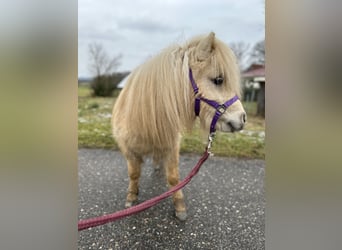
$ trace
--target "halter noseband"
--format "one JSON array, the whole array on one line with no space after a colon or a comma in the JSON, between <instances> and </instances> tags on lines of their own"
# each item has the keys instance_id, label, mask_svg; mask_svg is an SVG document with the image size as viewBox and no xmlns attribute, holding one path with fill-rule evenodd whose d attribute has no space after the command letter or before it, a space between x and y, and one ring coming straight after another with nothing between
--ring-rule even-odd
<instances>
[{"instance_id":1,"label":"halter noseband","mask_svg":"<svg viewBox=\"0 0 342 250\"><path fill-rule=\"evenodd\" d=\"M223 104L219 104L219 103L213 100L207 99L198 95L198 91L199 91L198 87L193 77L191 67L189 70L189 76L192 87L194 91L195 97L195 112L196 116L199 116L200 110L200 102L201 100L205 102L211 106L216 109L216 111L211 123L210 128L210 135L212 135L216 132L215 126L219 118L225 113L226 109L239 99L237 95L236 95L224 103Z\"/></svg>"}]
</instances>

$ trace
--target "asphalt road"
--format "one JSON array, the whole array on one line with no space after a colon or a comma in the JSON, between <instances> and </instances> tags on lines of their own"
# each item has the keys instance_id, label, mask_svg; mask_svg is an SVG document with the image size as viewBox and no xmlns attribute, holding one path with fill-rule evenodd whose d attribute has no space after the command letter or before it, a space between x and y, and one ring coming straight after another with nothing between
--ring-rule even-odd
<instances>
[{"instance_id":1,"label":"asphalt road","mask_svg":"<svg viewBox=\"0 0 342 250\"><path fill-rule=\"evenodd\" d=\"M261 160L247 160L217 157L215 156L210 158L205 162L197 176L183 189L186 200L188 216L186 222L180 222L175 218L171 198L166 199L157 205L138 214L104 225L79 232L78 249L85 249L196 249L265 249L265 195L264 188L265 162ZM119 152L107 150L79 149L79 219L83 219L110 213L124 208L128 179L125 159ZM151 160L147 159L144 164L140 181L139 201L143 201L153 197L167 190L165 178L163 171L155 171L152 165ZM180 174L183 179L197 162L200 156L196 155L182 155L180 159Z\"/></svg>"}]
</instances>

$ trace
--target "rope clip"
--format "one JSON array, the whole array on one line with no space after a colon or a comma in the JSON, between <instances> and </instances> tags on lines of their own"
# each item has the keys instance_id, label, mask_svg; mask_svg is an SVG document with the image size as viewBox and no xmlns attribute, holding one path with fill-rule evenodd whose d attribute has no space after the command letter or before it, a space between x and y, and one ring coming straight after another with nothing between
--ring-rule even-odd
<instances>
[{"instance_id":1,"label":"rope clip","mask_svg":"<svg viewBox=\"0 0 342 250\"><path fill-rule=\"evenodd\" d=\"M207 151L211 157L212 156L215 155L210 151L212 144L212 143L214 139L216 134L215 132L211 132L208 137Z\"/></svg>"}]
</instances>

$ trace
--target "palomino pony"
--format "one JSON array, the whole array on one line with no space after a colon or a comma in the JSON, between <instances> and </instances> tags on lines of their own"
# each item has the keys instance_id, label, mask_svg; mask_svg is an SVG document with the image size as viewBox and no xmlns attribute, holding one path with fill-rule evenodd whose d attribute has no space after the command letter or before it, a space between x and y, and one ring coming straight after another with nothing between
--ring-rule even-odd
<instances>
[{"instance_id":1,"label":"palomino pony","mask_svg":"<svg viewBox=\"0 0 342 250\"><path fill-rule=\"evenodd\" d=\"M211 32L208 36L194 38L183 46L171 46L133 71L127 81L114 106L112 119L113 133L123 154L127 160L129 178L130 178L125 206L129 207L137 200L139 179L144 156L152 155L154 163L163 166L166 171L167 182L170 188L179 183L179 171L178 167L180 142L182 132L191 130L195 122L197 112L202 129L208 130L216 111L210 104L203 101L199 113L199 100L212 100L217 103L223 103L235 96L234 102L227 107L214 125L215 129L225 132L234 132L242 129L246 118L246 114L241 103L238 99L241 91L240 87L239 72L235 57L232 51ZM185 220L187 215L183 194L181 190L173 194L173 201L176 217L181 220ZM194 88L198 88L194 95ZM195 105L198 110L194 111Z\"/></svg>"}]
</instances>

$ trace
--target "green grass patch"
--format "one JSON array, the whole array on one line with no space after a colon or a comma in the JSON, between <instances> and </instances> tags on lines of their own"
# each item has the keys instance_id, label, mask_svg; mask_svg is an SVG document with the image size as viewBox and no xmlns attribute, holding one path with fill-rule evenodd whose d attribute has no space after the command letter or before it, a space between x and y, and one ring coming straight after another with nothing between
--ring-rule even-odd
<instances>
[{"instance_id":1,"label":"green grass patch","mask_svg":"<svg viewBox=\"0 0 342 250\"><path fill-rule=\"evenodd\" d=\"M255 116L257 111L257 102L245 102L244 104L244 108L247 114L251 116Z\"/></svg>"},{"instance_id":2,"label":"green grass patch","mask_svg":"<svg viewBox=\"0 0 342 250\"><path fill-rule=\"evenodd\" d=\"M97 148L118 149L117 144L113 138L111 127L111 115L113 106L116 98L114 97L109 98L99 97L91 97L91 90L85 86L79 87L78 110L78 143L79 147L90 148ZM248 116L247 123L244 131L237 133L222 133L218 132L213 144L212 151L215 155L232 157L249 158L256 158L265 159L265 143L264 138L265 124L265 120L252 114L255 106L256 110L256 103L244 103L244 106L247 106L251 109L246 109ZM192 153L201 154L205 148L206 140L203 136L197 124L192 132L185 134L182 139L181 146L181 153ZM117 96L119 92L115 91L113 96Z\"/></svg>"},{"instance_id":3,"label":"green grass patch","mask_svg":"<svg viewBox=\"0 0 342 250\"><path fill-rule=\"evenodd\" d=\"M78 102L78 143L79 147L96 148L117 148L116 142L114 140L112 136L111 125L111 114L114 103L115 98L107 98L79 97Z\"/></svg>"},{"instance_id":4,"label":"green grass patch","mask_svg":"<svg viewBox=\"0 0 342 250\"><path fill-rule=\"evenodd\" d=\"M215 155L222 156L244 158L257 158L264 159L265 155L264 147L265 145L264 138L259 136L259 132L263 131L256 131L253 133L248 134L240 133L227 133L217 132L211 150ZM185 134L182 139L181 146L181 153L202 153L207 143L207 138L203 136L197 124L192 132Z\"/></svg>"},{"instance_id":5,"label":"green grass patch","mask_svg":"<svg viewBox=\"0 0 342 250\"><path fill-rule=\"evenodd\" d=\"M78 97L90 97L92 93L91 87L82 85L78 87Z\"/></svg>"}]
</instances>

